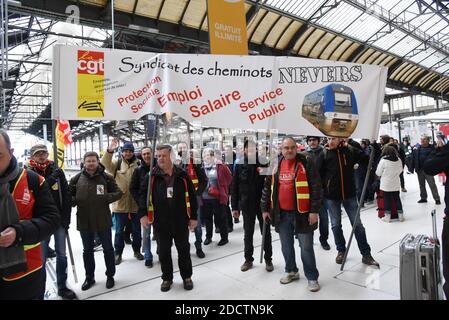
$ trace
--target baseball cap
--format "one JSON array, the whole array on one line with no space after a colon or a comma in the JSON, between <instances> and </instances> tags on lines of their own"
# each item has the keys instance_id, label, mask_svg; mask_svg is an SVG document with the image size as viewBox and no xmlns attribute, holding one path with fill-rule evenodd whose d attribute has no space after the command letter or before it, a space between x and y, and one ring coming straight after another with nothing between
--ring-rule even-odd
<instances>
[{"instance_id":1,"label":"baseball cap","mask_svg":"<svg viewBox=\"0 0 449 320\"><path fill-rule=\"evenodd\" d=\"M47 147L43 144L36 144L38 145L34 145L30 150L30 156L32 156L36 153L42 151L48 152L48 151Z\"/></svg>"}]
</instances>

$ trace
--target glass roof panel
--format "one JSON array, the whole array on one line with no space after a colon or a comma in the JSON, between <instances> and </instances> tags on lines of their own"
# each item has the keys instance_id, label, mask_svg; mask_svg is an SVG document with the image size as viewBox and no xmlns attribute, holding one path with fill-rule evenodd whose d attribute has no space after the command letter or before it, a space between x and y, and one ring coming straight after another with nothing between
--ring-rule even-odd
<instances>
[{"instance_id":1,"label":"glass roof panel","mask_svg":"<svg viewBox=\"0 0 449 320\"><path fill-rule=\"evenodd\" d=\"M375 17L365 13L363 15L354 20L352 24L348 26L348 28L343 31L343 33L358 40L362 41L366 41L386 25L386 24Z\"/></svg>"},{"instance_id":2,"label":"glass roof panel","mask_svg":"<svg viewBox=\"0 0 449 320\"><path fill-rule=\"evenodd\" d=\"M398 55L399 56L403 56L419 46L420 46L421 42L412 37L408 36L407 35L404 39L399 42L389 50L391 52Z\"/></svg>"},{"instance_id":3,"label":"glass roof panel","mask_svg":"<svg viewBox=\"0 0 449 320\"><path fill-rule=\"evenodd\" d=\"M342 1L335 9L331 10L320 18L317 22L317 24L322 25L335 31L340 32L350 25L353 21L363 14L362 11Z\"/></svg>"},{"instance_id":4,"label":"glass roof panel","mask_svg":"<svg viewBox=\"0 0 449 320\"><path fill-rule=\"evenodd\" d=\"M406 37L405 33L396 29L375 41L373 45L382 49L386 50Z\"/></svg>"},{"instance_id":5,"label":"glass roof panel","mask_svg":"<svg viewBox=\"0 0 449 320\"><path fill-rule=\"evenodd\" d=\"M294 1L284 0L278 1L280 0L266 0L265 4L282 10L286 12L290 13L304 19L308 19L328 0L300 0Z\"/></svg>"}]
</instances>

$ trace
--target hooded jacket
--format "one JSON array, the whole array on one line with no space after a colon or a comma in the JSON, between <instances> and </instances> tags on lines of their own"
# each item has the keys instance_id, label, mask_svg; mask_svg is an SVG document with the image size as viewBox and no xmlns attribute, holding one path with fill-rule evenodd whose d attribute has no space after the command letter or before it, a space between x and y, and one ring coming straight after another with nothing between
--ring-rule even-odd
<instances>
[{"instance_id":1,"label":"hooded jacket","mask_svg":"<svg viewBox=\"0 0 449 320\"><path fill-rule=\"evenodd\" d=\"M358 143L350 139L348 143L340 143L335 150L326 148L320 155L321 166L320 171L324 192L324 197L333 200L342 200L354 197L356 196L356 190L354 172L354 164L359 163L367 164L369 160L369 156L365 154Z\"/></svg>"},{"instance_id":2,"label":"hooded jacket","mask_svg":"<svg viewBox=\"0 0 449 320\"><path fill-rule=\"evenodd\" d=\"M77 230L82 231L96 232L106 230L112 227L112 219L109 204L114 202L121 198L123 193L119 188L112 176L104 172L103 166L99 166L92 176L84 169L70 180L69 189L72 199L72 206L77 206Z\"/></svg>"}]
</instances>

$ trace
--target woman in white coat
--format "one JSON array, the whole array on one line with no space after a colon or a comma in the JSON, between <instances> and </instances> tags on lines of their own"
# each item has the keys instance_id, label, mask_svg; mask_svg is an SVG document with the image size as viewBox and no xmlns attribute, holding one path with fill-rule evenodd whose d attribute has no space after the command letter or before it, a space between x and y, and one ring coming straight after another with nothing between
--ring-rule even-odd
<instances>
[{"instance_id":1,"label":"woman in white coat","mask_svg":"<svg viewBox=\"0 0 449 320\"><path fill-rule=\"evenodd\" d=\"M404 220L401 200L399 196L400 187L400 175L403 170L402 162L398 155L398 151L392 146L388 145L383 148L380 161L375 174L380 177L380 188L384 193L384 204L385 216L382 221L390 222L391 212L391 202L395 200L397 209L399 221L403 221Z\"/></svg>"}]
</instances>

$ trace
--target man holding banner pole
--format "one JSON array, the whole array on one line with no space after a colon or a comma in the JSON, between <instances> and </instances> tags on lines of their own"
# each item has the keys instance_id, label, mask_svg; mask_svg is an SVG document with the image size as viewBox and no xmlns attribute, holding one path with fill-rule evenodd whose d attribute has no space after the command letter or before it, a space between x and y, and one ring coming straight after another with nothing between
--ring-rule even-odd
<instances>
[{"instance_id":1,"label":"man holding banner pole","mask_svg":"<svg viewBox=\"0 0 449 320\"><path fill-rule=\"evenodd\" d=\"M54 234L56 257L56 272L58 291L58 295L67 300L72 300L77 299L76 295L71 289L67 288L66 282L67 278L67 263L66 246L67 230L70 224L71 214L70 197L68 191L68 184L63 170L58 167L55 161L48 160L49 153L47 147L42 144L37 144L30 149L30 154L31 158L29 162L29 169L34 171L44 177L50 187L53 198L58 208L61 219L60 225ZM43 241L42 250L42 255L45 261L47 257L47 250L49 239ZM73 256L71 256L72 262L72 267L74 267ZM45 268L43 268L44 276L46 273ZM44 279L46 282L46 275Z\"/></svg>"},{"instance_id":2,"label":"man holding banner pole","mask_svg":"<svg viewBox=\"0 0 449 320\"><path fill-rule=\"evenodd\" d=\"M343 264L347 255L347 251L346 242L343 233L341 222L341 218L342 214L341 207L343 205L351 223L362 257L362 263L370 266L379 267L379 265L371 255L371 249L368 243L365 230L359 218L360 207L357 203L355 182L354 177L354 163L368 163L368 156L364 153L359 144L351 139L345 140L341 138L328 137L328 143L323 151L320 155L321 166L320 170L324 191L324 200L327 206L330 218L336 246L338 253L335 261L338 264ZM363 203L363 196L360 202Z\"/></svg>"}]
</instances>

